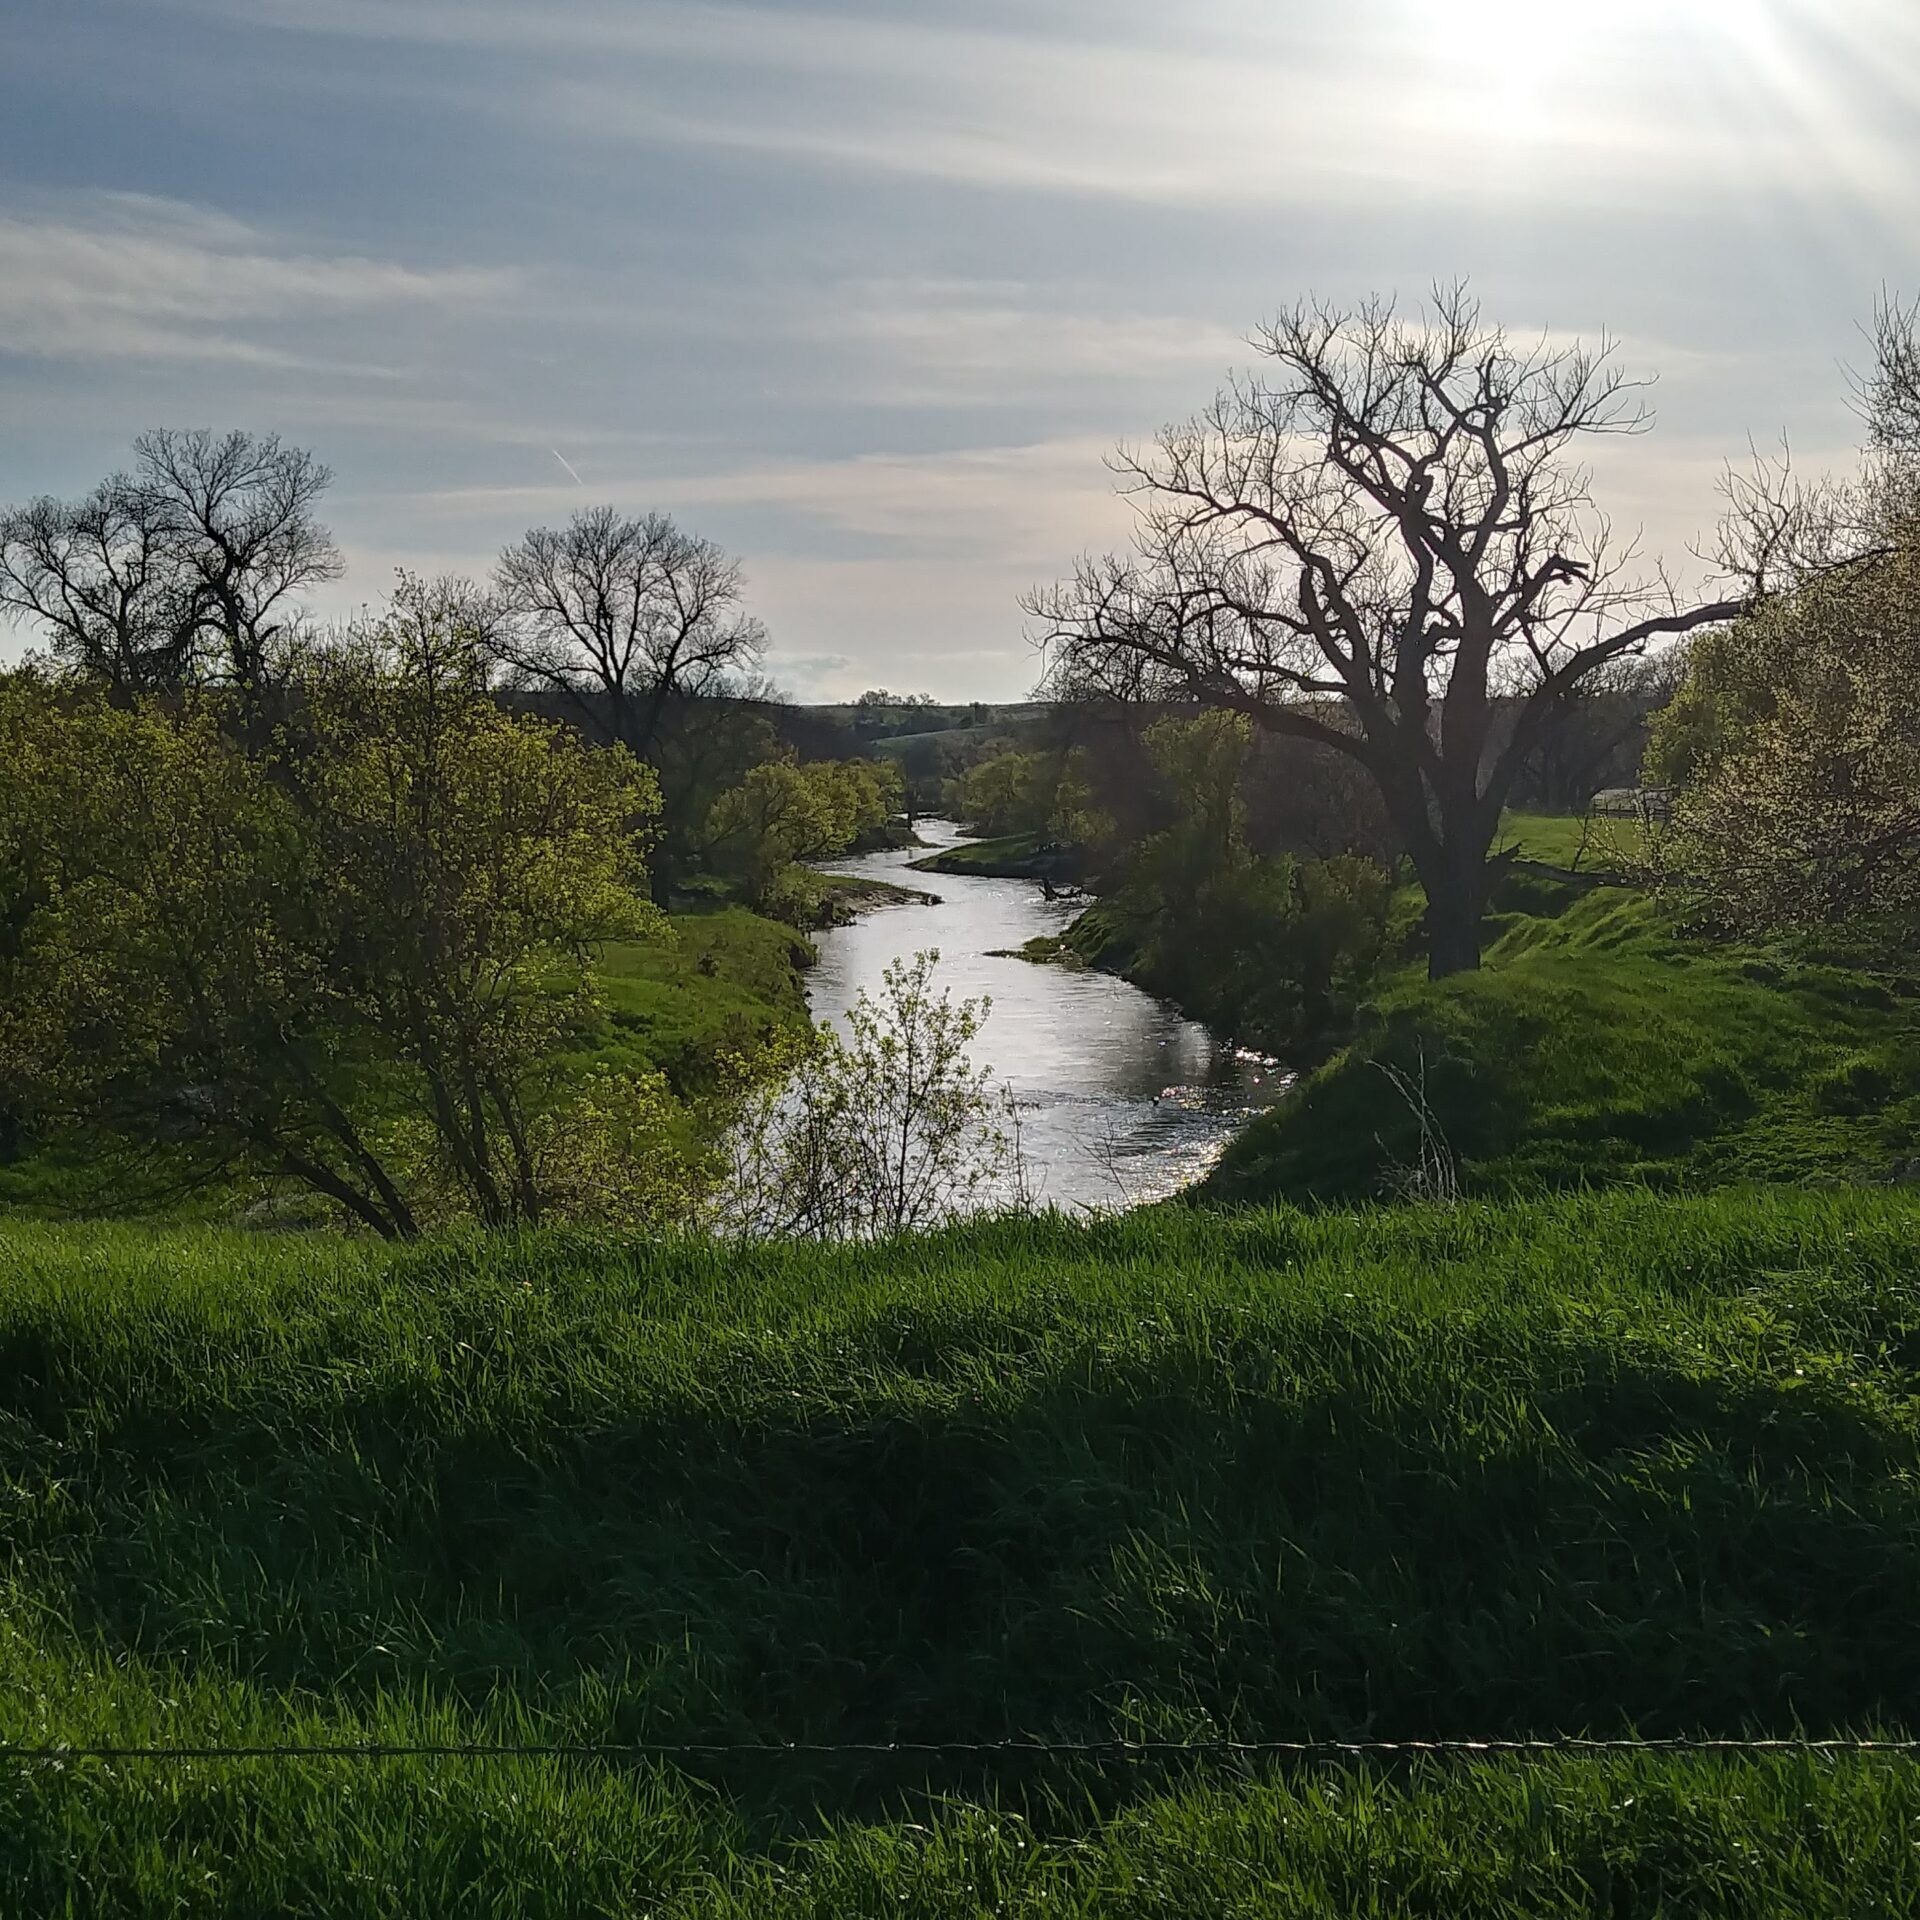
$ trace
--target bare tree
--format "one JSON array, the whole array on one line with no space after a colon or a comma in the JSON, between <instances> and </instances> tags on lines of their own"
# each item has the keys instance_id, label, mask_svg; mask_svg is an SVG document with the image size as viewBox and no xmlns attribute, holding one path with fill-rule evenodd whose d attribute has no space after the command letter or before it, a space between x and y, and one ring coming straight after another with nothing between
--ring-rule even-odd
<instances>
[{"instance_id":1,"label":"bare tree","mask_svg":"<svg viewBox=\"0 0 1920 1920\"><path fill-rule=\"evenodd\" d=\"M41 623L56 659L122 698L214 677L251 692L265 683L271 651L295 619L300 591L340 573L339 553L313 511L331 475L304 450L284 447L275 436L160 430L136 440L134 470L114 475L77 503L44 498L0 515L0 609Z\"/></svg>"},{"instance_id":2,"label":"bare tree","mask_svg":"<svg viewBox=\"0 0 1920 1920\"><path fill-rule=\"evenodd\" d=\"M136 440L134 485L193 601L196 633L207 650L209 671L251 694L268 680L273 646L293 625L297 595L307 587L339 576L343 563L329 533L313 514L330 480L330 471L305 450L284 446L277 436L162 429Z\"/></svg>"},{"instance_id":3,"label":"bare tree","mask_svg":"<svg viewBox=\"0 0 1920 1920\"><path fill-rule=\"evenodd\" d=\"M148 500L127 476L116 476L76 503L45 497L0 515L0 610L41 624L56 662L105 688L117 704L145 694L177 690L191 676L195 643L195 602Z\"/></svg>"},{"instance_id":4,"label":"bare tree","mask_svg":"<svg viewBox=\"0 0 1920 1920\"><path fill-rule=\"evenodd\" d=\"M719 692L735 676L755 669L767 642L762 625L742 610L741 568L713 542L683 532L664 514L632 519L605 505L577 513L564 529L536 528L503 553L495 581L507 616L494 641L499 662L521 683L560 694L584 722L645 759L652 756L664 712L673 701Z\"/></svg>"},{"instance_id":5,"label":"bare tree","mask_svg":"<svg viewBox=\"0 0 1920 1920\"><path fill-rule=\"evenodd\" d=\"M1057 692L1128 698L1194 698L1243 711L1274 732L1313 740L1360 763L1372 778L1429 896L1430 970L1436 978L1477 966L1492 844L1513 781L1570 688L1614 659L1744 612L1750 592L1688 605L1662 570L1638 571L1634 547L1617 545L1574 450L1591 438L1639 433L1650 423L1640 389L1610 365L1610 349L1511 342L1461 289L1444 289L1417 319L1378 299L1350 311L1303 302L1253 337L1267 370L1234 379L1205 413L1113 463L1138 510L1137 554L1083 563L1074 580L1030 599Z\"/></svg>"},{"instance_id":6,"label":"bare tree","mask_svg":"<svg viewBox=\"0 0 1920 1920\"><path fill-rule=\"evenodd\" d=\"M1874 447L1896 458L1910 460L1920 453L1920 299L1908 303L1891 294L1883 294L1876 306L1872 337L1875 354L1874 370L1855 380L1856 395L1872 429Z\"/></svg>"}]
</instances>

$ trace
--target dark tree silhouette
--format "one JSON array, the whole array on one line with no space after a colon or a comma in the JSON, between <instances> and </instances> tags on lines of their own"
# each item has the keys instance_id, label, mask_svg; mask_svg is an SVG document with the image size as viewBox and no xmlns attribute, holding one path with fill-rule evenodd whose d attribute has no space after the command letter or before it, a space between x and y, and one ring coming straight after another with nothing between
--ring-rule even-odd
<instances>
[{"instance_id":1,"label":"dark tree silhouette","mask_svg":"<svg viewBox=\"0 0 1920 1920\"><path fill-rule=\"evenodd\" d=\"M122 475L75 503L44 497L0 515L0 609L40 625L56 663L101 686L121 705L140 695L176 691L191 678L196 640L196 605L191 581L184 578L147 498Z\"/></svg>"},{"instance_id":2,"label":"dark tree silhouette","mask_svg":"<svg viewBox=\"0 0 1920 1920\"><path fill-rule=\"evenodd\" d=\"M42 498L0 515L0 609L40 624L56 660L121 699L177 689L197 679L220 679L252 692L266 683L273 647L296 617L296 595L340 571L339 555L313 510L330 476L310 455L270 437L161 430L136 440L133 471L114 475L77 503Z\"/></svg>"},{"instance_id":3,"label":"dark tree silhouette","mask_svg":"<svg viewBox=\"0 0 1920 1920\"><path fill-rule=\"evenodd\" d=\"M207 671L252 696L270 677L274 643L288 632L297 614L297 597L306 587L339 576L342 561L327 529L315 520L314 509L331 480L331 471L304 450L283 445L276 435L159 430L136 440L133 485L193 600L195 628Z\"/></svg>"},{"instance_id":4,"label":"dark tree silhouette","mask_svg":"<svg viewBox=\"0 0 1920 1920\"><path fill-rule=\"evenodd\" d=\"M1639 389L1611 366L1607 347L1512 342L1457 288L1414 318L1377 299L1350 311L1302 303L1253 338L1262 369L1232 381L1206 413L1114 463L1139 512L1135 555L1085 561L1072 581L1031 598L1058 695L1199 700L1243 711L1274 732L1313 740L1358 762L1371 777L1428 893L1430 966L1436 978L1476 966L1497 826L1517 774L1572 687L1614 660L1745 611L1749 592L1688 605L1661 569L1639 570L1633 548L1617 546L1574 450L1593 437L1638 433L1649 424Z\"/></svg>"},{"instance_id":5,"label":"dark tree silhouette","mask_svg":"<svg viewBox=\"0 0 1920 1920\"><path fill-rule=\"evenodd\" d=\"M503 554L495 580L505 617L491 641L497 658L515 681L558 693L585 723L645 759L653 758L663 717L674 702L717 692L757 666L767 644L763 627L743 610L740 566L711 541L682 532L666 515L625 518L610 506L580 511L563 529L535 528Z\"/></svg>"}]
</instances>

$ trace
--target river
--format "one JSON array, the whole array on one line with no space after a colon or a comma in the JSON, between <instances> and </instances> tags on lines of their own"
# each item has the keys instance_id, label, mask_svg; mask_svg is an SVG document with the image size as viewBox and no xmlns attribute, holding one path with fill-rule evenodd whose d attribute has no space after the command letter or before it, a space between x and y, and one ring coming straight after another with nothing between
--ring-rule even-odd
<instances>
[{"instance_id":1,"label":"river","mask_svg":"<svg viewBox=\"0 0 1920 1920\"><path fill-rule=\"evenodd\" d=\"M922 821L918 829L925 846L822 863L831 872L889 881L938 895L938 905L888 905L814 937L821 958L809 976L809 996L817 1018L840 1020L862 990L877 992L887 964L930 947L941 954L936 981L957 999L990 996L991 1011L972 1052L1017 1101L1028 1177L1042 1204L1109 1209L1166 1197L1203 1175L1238 1129L1283 1092L1288 1077L1270 1064L1247 1057L1164 1002L1109 974L1027 962L1010 952L1036 936L1058 934L1078 911L1069 903L1048 901L1034 882L913 872L911 862L966 838L951 822Z\"/></svg>"}]
</instances>

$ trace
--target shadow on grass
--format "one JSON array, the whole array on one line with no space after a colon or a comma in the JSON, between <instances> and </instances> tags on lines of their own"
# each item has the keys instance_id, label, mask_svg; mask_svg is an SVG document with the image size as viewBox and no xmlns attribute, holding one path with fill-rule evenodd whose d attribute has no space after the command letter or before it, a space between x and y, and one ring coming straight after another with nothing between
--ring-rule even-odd
<instances>
[{"instance_id":1,"label":"shadow on grass","mask_svg":"<svg viewBox=\"0 0 1920 1920\"><path fill-rule=\"evenodd\" d=\"M369 1704L408 1694L480 1705L503 1692L594 1736L848 1741L1229 1734L1280 1738L1821 1731L1920 1724L1920 1644L1910 1625L1920 1579L1920 1490L1911 1435L1804 1381L1712 1381L1625 1365L1614 1352L1562 1351L1556 1383L1529 1396L1508 1385L1511 1355L1454 1351L1442 1371L1347 1337L1339 1389L1269 1393L1257 1349L1219 1352L1207 1377L1112 1373L1008 1403L778 1425L646 1420L552 1435L538 1448L440 1425L413 1396L366 1399L331 1428L240 1421L213 1432L151 1420L105 1435L91 1459L64 1461L64 1494L24 1539L58 1572L42 1589L101 1653Z\"/></svg>"}]
</instances>

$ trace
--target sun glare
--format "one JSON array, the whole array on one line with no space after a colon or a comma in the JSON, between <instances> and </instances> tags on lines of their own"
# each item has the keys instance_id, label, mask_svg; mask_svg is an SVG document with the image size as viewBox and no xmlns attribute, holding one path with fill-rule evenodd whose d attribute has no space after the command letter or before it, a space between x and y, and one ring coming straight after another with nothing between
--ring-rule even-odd
<instances>
[{"instance_id":1,"label":"sun glare","mask_svg":"<svg viewBox=\"0 0 1920 1920\"><path fill-rule=\"evenodd\" d=\"M1629 37L1665 41L1734 36L1757 24L1767 0L1608 0L1603 6L1588 0L1452 0L1429 10L1426 16L1436 31L1459 43L1479 46L1498 45L1535 58L1564 60L1616 46Z\"/></svg>"},{"instance_id":2,"label":"sun glare","mask_svg":"<svg viewBox=\"0 0 1920 1920\"><path fill-rule=\"evenodd\" d=\"M1524 140L1544 134L1557 123L1570 96L1617 86L1623 73L1639 80L1654 79L1688 67L1719 71L1753 53L1768 37L1786 0L1515 0L1448 0L1421 12L1422 31L1436 74L1471 88L1478 108L1493 117L1491 130Z\"/></svg>"}]
</instances>

